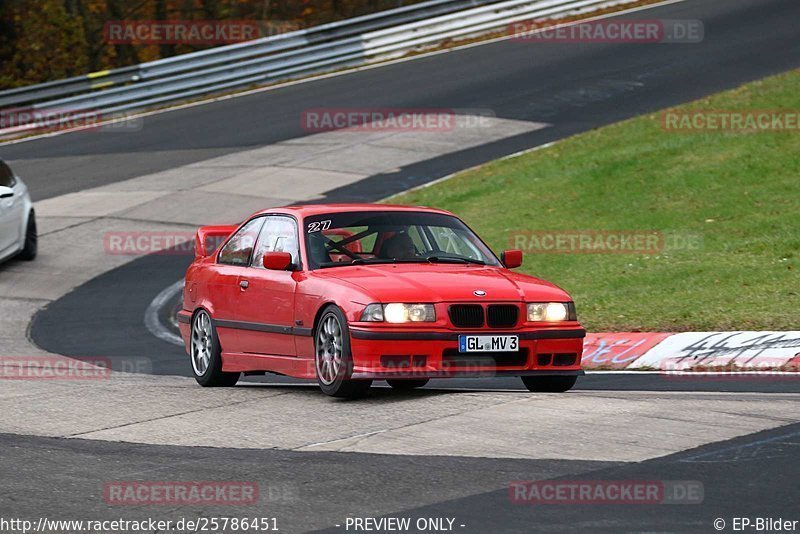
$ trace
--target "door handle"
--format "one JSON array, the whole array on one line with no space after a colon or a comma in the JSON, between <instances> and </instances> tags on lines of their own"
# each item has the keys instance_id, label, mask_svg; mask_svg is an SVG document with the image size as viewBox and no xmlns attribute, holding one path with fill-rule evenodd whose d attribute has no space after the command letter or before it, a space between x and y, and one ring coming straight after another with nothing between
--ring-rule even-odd
<instances>
[{"instance_id":1,"label":"door handle","mask_svg":"<svg viewBox=\"0 0 800 534\"><path fill-rule=\"evenodd\" d=\"M246 290L249 286L249 281L245 280L241 280L239 285L242 291Z\"/></svg>"}]
</instances>

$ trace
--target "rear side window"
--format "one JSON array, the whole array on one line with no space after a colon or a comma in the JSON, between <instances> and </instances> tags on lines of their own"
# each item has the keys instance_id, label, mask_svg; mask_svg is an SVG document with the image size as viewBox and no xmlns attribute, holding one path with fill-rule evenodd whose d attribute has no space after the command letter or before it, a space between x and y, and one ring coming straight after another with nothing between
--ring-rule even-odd
<instances>
[{"instance_id":1,"label":"rear side window","mask_svg":"<svg viewBox=\"0 0 800 534\"><path fill-rule=\"evenodd\" d=\"M14 187L16 185L16 181L12 172L8 165L3 162L0 162L0 186L10 187Z\"/></svg>"},{"instance_id":2,"label":"rear side window","mask_svg":"<svg viewBox=\"0 0 800 534\"><path fill-rule=\"evenodd\" d=\"M250 264L250 261L256 241L264 221L264 217L258 217L245 224L226 244L220 252L218 259L218 263L246 266Z\"/></svg>"}]
</instances>

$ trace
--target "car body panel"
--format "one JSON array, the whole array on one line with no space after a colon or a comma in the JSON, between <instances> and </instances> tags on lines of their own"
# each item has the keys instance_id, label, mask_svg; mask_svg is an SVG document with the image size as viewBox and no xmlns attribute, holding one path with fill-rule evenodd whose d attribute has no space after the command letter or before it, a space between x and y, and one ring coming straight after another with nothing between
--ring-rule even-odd
<instances>
[{"instance_id":1,"label":"car body panel","mask_svg":"<svg viewBox=\"0 0 800 534\"><path fill-rule=\"evenodd\" d=\"M482 301L518 301L530 294L547 301L569 301L567 294L552 284L503 269L473 265L445 264L396 264L392 265L379 265L347 266L328 270L325 275L357 286L375 297L375 302L411 302L425 294L425 302L456 302L477 300L474 291L485 291ZM457 283L452 282L457 277Z\"/></svg>"},{"instance_id":2,"label":"car body panel","mask_svg":"<svg viewBox=\"0 0 800 534\"><path fill-rule=\"evenodd\" d=\"M13 178L13 184L11 188L14 192L14 197L0 199L0 262L9 259L21 252L24 247L25 236L29 217L33 209L33 205L27 188L23 180L9 169ZM4 165L1 160L0 165Z\"/></svg>"},{"instance_id":3,"label":"car body panel","mask_svg":"<svg viewBox=\"0 0 800 534\"><path fill-rule=\"evenodd\" d=\"M242 352L256 354L268 354L296 357L295 342L292 335L286 335L294 327L294 304L297 285L292 272L249 268L239 276L239 291L232 310L236 317L235 321L254 325L261 324L270 325L270 328L260 328L240 329L239 334Z\"/></svg>"},{"instance_id":4,"label":"car body panel","mask_svg":"<svg viewBox=\"0 0 800 534\"><path fill-rule=\"evenodd\" d=\"M216 263L220 248L208 256L198 256L187 272L183 308L179 315L179 326L188 350L192 315L200 308L208 311L217 328L223 352L223 371L270 372L306 379L315 379L313 334L316 321L327 305L339 306L348 321L354 365L353 378L484 376L488 375L581 374L580 361L584 331L579 322L527 323L524 302L571 302L569 295L554 284L498 266L438 263L405 263L346 265L308 270L304 233L300 231L299 270L277 271L255 266L242 267ZM448 309L455 303L474 303L485 307L495 304L517 305L520 319L512 328L496 329L486 325L468 330L452 325ZM432 303L437 314L434 322L403 324L361 322L361 315L368 304L389 302ZM464 334L517 335L521 348L514 361L498 358L463 357L453 353L458 350L458 336ZM306 217L350 211L418 211L450 215L447 211L428 208L363 204L294 206L260 211L247 219L279 213L293 217L301 228Z\"/></svg>"}]
</instances>

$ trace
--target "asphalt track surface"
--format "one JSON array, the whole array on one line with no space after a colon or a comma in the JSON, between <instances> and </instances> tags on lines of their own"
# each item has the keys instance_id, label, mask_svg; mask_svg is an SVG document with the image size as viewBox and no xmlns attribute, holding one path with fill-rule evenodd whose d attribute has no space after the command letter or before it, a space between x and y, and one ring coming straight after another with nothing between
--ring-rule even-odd
<instances>
[{"instance_id":1,"label":"asphalt track surface","mask_svg":"<svg viewBox=\"0 0 800 534\"><path fill-rule=\"evenodd\" d=\"M457 532L481 534L493 532L714 532L713 520L723 518L730 532L733 517L796 519L797 481L800 471L796 459L800 449L800 425L791 425L638 463L438 457L415 457L411 460L389 455L240 450L159 446L43 438L0 434L4 453L0 458L4 503L2 511L5 516L74 519L176 519L219 515L231 517L276 517L282 532L317 531L341 533L347 517L454 517ZM559 480L668 481L702 481L703 504L629 504L535 505L510 503L508 486L512 481ZM159 480L197 480L201 475L213 480L259 481L264 495L273 487L273 500L231 511L191 505L151 508L109 506L103 500L103 485L110 480L128 480L144 476ZM482 490L490 480L506 480L491 491ZM447 496L466 490L468 497L451 498Z\"/></svg>"},{"instance_id":2,"label":"asphalt track surface","mask_svg":"<svg viewBox=\"0 0 800 534\"><path fill-rule=\"evenodd\" d=\"M800 426L790 425L657 459L631 463L417 456L410 460L393 455L346 453L213 449L0 435L0 474L3 480L1 516L79 518L153 517L186 517L217 510L190 506L143 510L105 506L101 488L107 480L256 480L294 491L293 497L234 514L241 516L277 516L286 533L326 529L354 515L455 516L462 532L629 531L712 532L714 518L785 516L796 509ZM148 117L141 132L104 135L81 132L0 147L0 157L11 161L39 200L305 135L298 122L301 111L310 107L392 107L490 110L500 117L552 123L552 127L460 153L444 156L329 193L334 200L372 200L463 168L599 126L687 101L800 66L799 5L795 0L692 0L635 14L636 18L701 19L705 25L705 41L697 45L550 45L502 41ZM147 256L102 275L40 312L32 327L31 337L45 349L72 356L104 355L116 359L147 358L149 373L186 375L182 350L152 337L142 324L143 311L158 292L181 277L189 258L178 256ZM506 488L509 481L551 478L625 480L701 480L705 489L704 505L558 506L510 505ZM666 380L660 376L583 377L579 389L782 392L797 392L798 380ZM506 380L432 382L428 396L440 388L515 389L520 385ZM486 480L506 481L492 487Z\"/></svg>"}]
</instances>

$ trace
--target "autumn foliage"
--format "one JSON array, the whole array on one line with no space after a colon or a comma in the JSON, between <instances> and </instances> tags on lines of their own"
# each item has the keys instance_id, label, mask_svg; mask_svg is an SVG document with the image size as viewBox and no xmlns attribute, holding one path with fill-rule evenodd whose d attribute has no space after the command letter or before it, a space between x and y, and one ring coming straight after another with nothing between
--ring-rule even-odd
<instances>
[{"instance_id":1,"label":"autumn foliage","mask_svg":"<svg viewBox=\"0 0 800 534\"><path fill-rule=\"evenodd\" d=\"M174 43L164 44L110 44L104 33L106 22L113 21L144 20L150 21L197 20L252 20L275 32L307 27L413 3L420 0L0 0L0 88L15 87L143 62L205 48L212 45Z\"/></svg>"}]
</instances>

